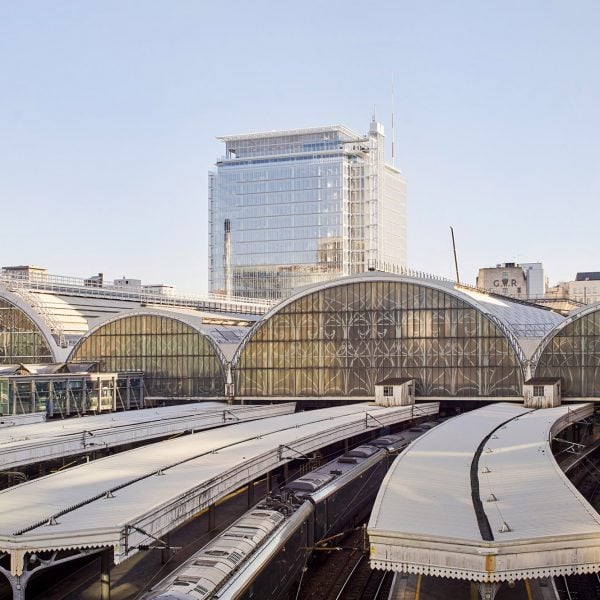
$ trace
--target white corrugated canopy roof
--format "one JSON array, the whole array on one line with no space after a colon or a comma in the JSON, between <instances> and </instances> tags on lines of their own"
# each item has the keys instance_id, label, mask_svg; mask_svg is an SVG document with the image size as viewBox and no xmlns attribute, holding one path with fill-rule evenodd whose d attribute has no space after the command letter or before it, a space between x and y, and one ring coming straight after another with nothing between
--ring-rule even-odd
<instances>
[{"instance_id":1,"label":"white corrugated canopy roof","mask_svg":"<svg viewBox=\"0 0 600 600\"><path fill-rule=\"evenodd\" d=\"M424 434L397 459L383 482L368 525L372 548L371 560L374 567L484 581L500 581L509 579L600 570L600 517L563 474L552 454L549 441L558 431L592 413L592 405L575 405L537 410L526 409L521 405L500 403L491 405L450 420ZM482 563L487 554L494 557L491 563Z\"/></svg>"},{"instance_id":2,"label":"white corrugated canopy roof","mask_svg":"<svg viewBox=\"0 0 600 600\"><path fill-rule=\"evenodd\" d=\"M127 524L134 524L157 536L175 527L218 499L268 470L296 457L288 446L282 456L277 453L280 443L295 447L299 456L372 427L377 427L412 418L412 407L383 408L367 404L354 404L243 423L154 444L99 460L0 491L0 549L12 552L21 549L57 549L114 546L117 563L128 556L124 543L148 543L150 538L137 532L126 532ZM436 414L439 407L437 403L419 404L419 413ZM53 515L57 525L45 524ZM113 492L114 498L103 497L108 490ZM19 565L13 564L13 571L18 571Z\"/></svg>"}]
</instances>

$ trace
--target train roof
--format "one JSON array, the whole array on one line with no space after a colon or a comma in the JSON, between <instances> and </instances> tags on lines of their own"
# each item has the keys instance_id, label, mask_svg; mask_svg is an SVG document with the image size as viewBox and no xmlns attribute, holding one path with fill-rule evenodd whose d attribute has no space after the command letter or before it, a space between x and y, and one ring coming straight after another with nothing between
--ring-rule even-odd
<instances>
[{"instance_id":1,"label":"train roof","mask_svg":"<svg viewBox=\"0 0 600 600\"><path fill-rule=\"evenodd\" d=\"M211 597L218 589L222 587L239 566L253 554L274 531L278 529L285 520L285 515L268 507L265 503L260 503L247 512L222 533L216 537L162 582L147 597L148 599L165 600L184 598L196 598L200 600Z\"/></svg>"},{"instance_id":2,"label":"train roof","mask_svg":"<svg viewBox=\"0 0 600 600\"><path fill-rule=\"evenodd\" d=\"M384 449L388 451L395 451L405 447L411 438L401 434L391 434L365 443L350 450L333 460L303 476L289 483L285 487L293 492L298 497L305 497L321 490L330 484L335 479L339 479L366 461L372 456Z\"/></svg>"}]
</instances>

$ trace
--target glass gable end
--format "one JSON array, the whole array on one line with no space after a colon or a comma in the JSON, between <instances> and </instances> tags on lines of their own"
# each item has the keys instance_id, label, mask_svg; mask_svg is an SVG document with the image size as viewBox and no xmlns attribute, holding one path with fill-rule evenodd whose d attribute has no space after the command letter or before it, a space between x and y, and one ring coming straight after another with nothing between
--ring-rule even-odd
<instances>
[{"instance_id":1,"label":"glass gable end","mask_svg":"<svg viewBox=\"0 0 600 600\"><path fill-rule=\"evenodd\" d=\"M54 357L44 336L37 325L20 309L4 299L0 298L0 364L43 363L50 363L54 361Z\"/></svg>"},{"instance_id":2,"label":"glass gable end","mask_svg":"<svg viewBox=\"0 0 600 600\"><path fill-rule=\"evenodd\" d=\"M254 331L246 345L241 348L235 372L236 396L327 396L354 397L373 396L375 383L391 377L415 377L417 394L432 396L502 397L521 395L523 375L519 359L506 337L484 314L456 297L436 289L405 282L369 281L335 286L308 294L291 302L268 318Z\"/></svg>"},{"instance_id":3,"label":"glass gable end","mask_svg":"<svg viewBox=\"0 0 600 600\"><path fill-rule=\"evenodd\" d=\"M570 397L600 397L600 310L595 310L576 319L557 332L549 341L543 350L537 363L535 377L561 377L561 396Z\"/></svg>"},{"instance_id":4,"label":"glass gable end","mask_svg":"<svg viewBox=\"0 0 600 600\"><path fill-rule=\"evenodd\" d=\"M224 391L223 367L220 359L208 338L192 327L176 319L153 315L132 315L115 320L102 326L88 336L74 350L68 362L99 362L99 371L124 373L134 371L143 371L146 394L150 396L205 396L222 395Z\"/></svg>"}]
</instances>

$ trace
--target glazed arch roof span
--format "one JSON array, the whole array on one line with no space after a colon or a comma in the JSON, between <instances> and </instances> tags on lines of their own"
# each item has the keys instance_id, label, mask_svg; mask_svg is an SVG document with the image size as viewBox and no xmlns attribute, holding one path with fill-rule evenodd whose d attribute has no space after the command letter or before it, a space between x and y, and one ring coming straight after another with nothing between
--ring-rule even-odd
<instances>
[{"instance_id":1,"label":"glazed arch roof span","mask_svg":"<svg viewBox=\"0 0 600 600\"><path fill-rule=\"evenodd\" d=\"M111 315L98 321L85 335L80 338L69 354L69 361L85 341L106 325L113 322L137 316L149 316L166 318L181 322L190 327L199 334L207 338L224 365L231 357L240 342L248 332L249 328L227 325L217 325L204 322L203 314L195 310L179 308L175 309L140 308Z\"/></svg>"},{"instance_id":2,"label":"glazed arch roof span","mask_svg":"<svg viewBox=\"0 0 600 600\"><path fill-rule=\"evenodd\" d=\"M272 317L288 305L307 295L334 287L363 282L385 281L411 284L438 290L451 295L471 306L492 320L505 334L509 338L520 358L524 361L526 353L523 342L527 340L541 340L545 335L563 322L565 318L549 309L525 302L511 300L510 298L487 293L443 279L407 276L380 272L367 272L362 274L349 276L313 286L301 288L294 294L273 307L254 327L258 328L263 321Z\"/></svg>"},{"instance_id":3,"label":"glazed arch roof span","mask_svg":"<svg viewBox=\"0 0 600 600\"><path fill-rule=\"evenodd\" d=\"M555 327L548 331L537 347L535 352L532 357L532 363L536 365L551 340L572 323L573 323L583 318L600 310L600 302L583 306L575 310L567 317L562 319L562 321Z\"/></svg>"},{"instance_id":4,"label":"glazed arch roof span","mask_svg":"<svg viewBox=\"0 0 600 600\"><path fill-rule=\"evenodd\" d=\"M46 343L55 361L59 361L63 358L65 353L63 348L61 348L57 342L56 336L56 332L51 329L50 324L28 304L19 296L5 286L0 281L0 298L25 315L39 331Z\"/></svg>"}]
</instances>

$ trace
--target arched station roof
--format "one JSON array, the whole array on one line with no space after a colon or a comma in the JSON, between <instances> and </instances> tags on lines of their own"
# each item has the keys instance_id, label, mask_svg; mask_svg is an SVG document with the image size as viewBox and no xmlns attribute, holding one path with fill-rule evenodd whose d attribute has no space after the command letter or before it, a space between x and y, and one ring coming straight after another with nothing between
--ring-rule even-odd
<instances>
[{"instance_id":1,"label":"arched station roof","mask_svg":"<svg viewBox=\"0 0 600 600\"><path fill-rule=\"evenodd\" d=\"M13 296L21 301L27 307L30 314L34 314L52 330L59 346L66 348L72 347L93 328L111 318L142 309L148 306L158 306L144 303L142 297L130 297L116 298L92 295L89 288L76 288L69 293L60 293L56 291L40 289L30 289L23 286L16 287ZM244 323L259 319L258 315L229 313L230 314L217 313L206 310L165 305L159 309L194 316L211 317L215 320ZM96 290L91 291L104 292L102 289Z\"/></svg>"},{"instance_id":2,"label":"arched station roof","mask_svg":"<svg viewBox=\"0 0 600 600\"><path fill-rule=\"evenodd\" d=\"M562 382L562 395L568 397L595 398L600 397L600 302L580 308L574 312L543 338L532 358L535 377L560 377Z\"/></svg>"},{"instance_id":3,"label":"arched station roof","mask_svg":"<svg viewBox=\"0 0 600 600\"><path fill-rule=\"evenodd\" d=\"M113 372L140 371L144 373L146 387L148 395L181 395L185 396L222 395L224 391L227 357L246 332L246 328L204 324L200 316L191 311L144 308L108 317L98 323L74 345L67 362L81 362L98 361L101 369Z\"/></svg>"},{"instance_id":4,"label":"arched station roof","mask_svg":"<svg viewBox=\"0 0 600 600\"><path fill-rule=\"evenodd\" d=\"M566 320L562 316L548 309L525 302L519 302L494 294L488 294L470 287L458 285L443 279L421 278L376 272L367 272L362 274L345 277L313 286L303 288L273 307L255 325L236 353L236 358L243 349L243 345L251 339L253 333L267 320L290 304L310 294L333 287L359 282L376 280L382 281L405 282L441 291L462 300L495 322L511 342L519 356L525 356L521 343L526 338L541 338Z\"/></svg>"},{"instance_id":5,"label":"arched station roof","mask_svg":"<svg viewBox=\"0 0 600 600\"><path fill-rule=\"evenodd\" d=\"M323 361L332 360L316 376L337 379L335 396L348 394L348 390L362 389L363 395L369 395L375 378L413 374L423 367L427 372L422 371L423 392L429 394L441 389L444 395L462 395L455 390L470 389L469 395L519 395L526 355L521 342L535 333L539 336L563 320L561 316L529 304L486 294L442 280L419 278L377 272L352 276L302 289L273 308L252 329L242 342L233 359L236 376L236 394L254 396L257 388L268 394L303 395L302 390L319 388L325 393L322 383L304 381L311 375L299 372L323 367ZM328 313L329 332L322 333L324 322L316 322L324 312ZM289 379L294 366L298 368L296 380L288 385L284 380ZM361 384L348 383L354 377L363 377ZM244 386L249 377L254 378L247 393ZM444 378L453 380L438 385ZM472 342L480 339L479 347ZM269 327L278 329L269 333Z\"/></svg>"},{"instance_id":6,"label":"arched station roof","mask_svg":"<svg viewBox=\"0 0 600 600\"><path fill-rule=\"evenodd\" d=\"M6 364L35 363L44 363L61 361L66 351L57 344L57 332L50 327L46 320L22 299L0 283L0 334L3 338L2 347L3 351L0 357L0 363Z\"/></svg>"}]
</instances>

